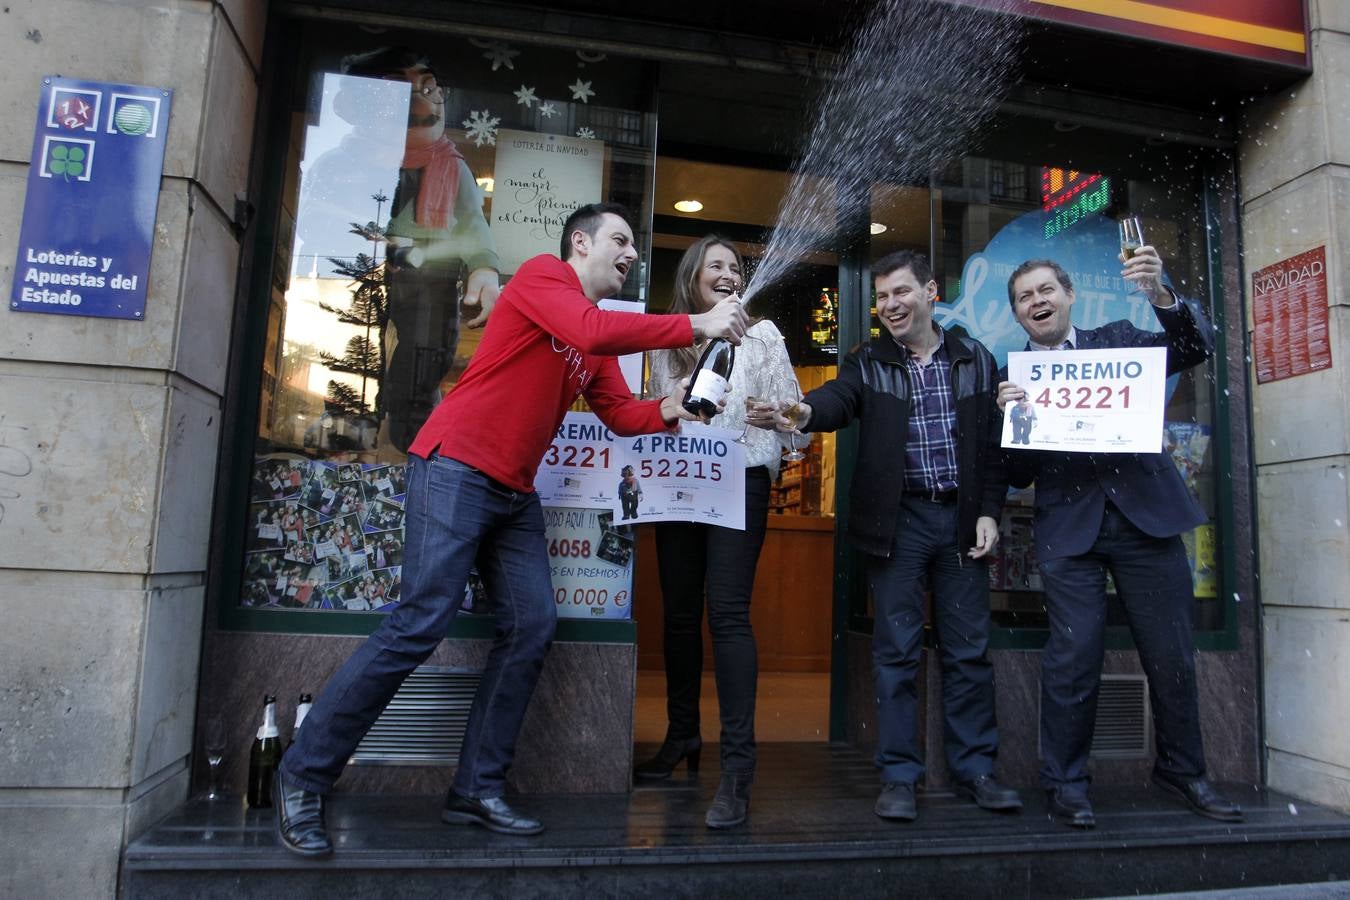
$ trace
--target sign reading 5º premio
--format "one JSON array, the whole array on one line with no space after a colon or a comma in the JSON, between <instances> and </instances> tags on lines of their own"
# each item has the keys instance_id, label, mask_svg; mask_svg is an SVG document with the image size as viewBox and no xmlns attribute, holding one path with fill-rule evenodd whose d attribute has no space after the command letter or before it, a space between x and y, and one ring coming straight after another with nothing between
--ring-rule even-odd
<instances>
[{"instance_id":1,"label":"sign reading 5\u00ba premio","mask_svg":"<svg viewBox=\"0 0 1350 900\"><path fill-rule=\"evenodd\" d=\"M17 311L143 320L153 234L172 93L160 88L49 77L44 79L38 107L30 169L11 297L11 309Z\"/></svg>"},{"instance_id":2,"label":"sign reading 5\u00ba premio","mask_svg":"<svg viewBox=\"0 0 1350 900\"><path fill-rule=\"evenodd\" d=\"M1002 446L1007 448L1089 452L1156 453L1161 449L1166 375L1166 348L1146 348L1013 352L1008 354L1008 379L1026 391L1026 399L1005 409Z\"/></svg>"}]
</instances>

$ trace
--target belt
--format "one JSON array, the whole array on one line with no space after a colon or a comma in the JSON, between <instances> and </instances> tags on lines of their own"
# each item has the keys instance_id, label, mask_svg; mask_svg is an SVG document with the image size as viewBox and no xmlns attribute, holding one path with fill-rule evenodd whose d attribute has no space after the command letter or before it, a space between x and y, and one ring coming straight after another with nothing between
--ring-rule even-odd
<instances>
[{"instance_id":1,"label":"belt","mask_svg":"<svg viewBox=\"0 0 1350 900\"><path fill-rule=\"evenodd\" d=\"M905 496L931 503L940 504L955 504L959 495L956 488L942 491L932 490L917 491L907 490L903 492Z\"/></svg>"}]
</instances>

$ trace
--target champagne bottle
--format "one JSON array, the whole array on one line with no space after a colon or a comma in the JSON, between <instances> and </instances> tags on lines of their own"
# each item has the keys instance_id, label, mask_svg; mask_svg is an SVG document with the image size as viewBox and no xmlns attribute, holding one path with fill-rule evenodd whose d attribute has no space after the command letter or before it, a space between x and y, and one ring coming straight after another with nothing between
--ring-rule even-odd
<instances>
[{"instance_id":1,"label":"champagne bottle","mask_svg":"<svg viewBox=\"0 0 1350 900\"><path fill-rule=\"evenodd\" d=\"M734 365L734 346L724 338L713 338L704 350L690 378L690 383L682 402L683 408L690 413L710 418L719 412L718 406L730 391L729 381Z\"/></svg>"},{"instance_id":2,"label":"champagne bottle","mask_svg":"<svg viewBox=\"0 0 1350 900\"><path fill-rule=\"evenodd\" d=\"M281 756L281 749L276 718L276 697L267 694L264 699L263 720L250 750L247 797L248 805L253 808L268 808L272 806L271 792L273 778Z\"/></svg>"},{"instance_id":3,"label":"champagne bottle","mask_svg":"<svg viewBox=\"0 0 1350 900\"><path fill-rule=\"evenodd\" d=\"M312 705L312 696L307 693L302 693L299 697L294 724L287 747L288 750L293 745L305 718L309 712Z\"/></svg>"}]
</instances>

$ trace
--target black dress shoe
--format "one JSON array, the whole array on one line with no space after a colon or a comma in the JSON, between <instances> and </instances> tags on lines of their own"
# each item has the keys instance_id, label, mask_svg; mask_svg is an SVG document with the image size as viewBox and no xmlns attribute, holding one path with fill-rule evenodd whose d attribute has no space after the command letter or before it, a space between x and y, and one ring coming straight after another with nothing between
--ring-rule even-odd
<instances>
[{"instance_id":1,"label":"black dress shoe","mask_svg":"<svg viewBox=\"0 0 1350 900\"><path fill-rule=\"evenodd\" d=\"M698 735L687 739L673 739L668 736L654 757L639 764L634 767L634 776L639 779L664 779L669 777L681 761L686 761L688 776L696 775L699 767L701 751L701 739Z\"/></svg>"},{"instance_id":2,"label":"black dress shoe","mask_svg":"<svg viewBox=\"0 0 1350 900\"><path fill-rule=\"evenodd\" d=\"M744 823L748 815L749 790L754 775L750 772L731 772L722 774L718 790L710 807L705 816L705 823L709 829L724 829Z\"/></svg>"},{"instance_id":3,"label":"black dress shoe","mask_svg":"<svg viewBox=\"0 0 1350 900\"><path fill-rule=\"evenodd\" d=\"M1095 816L1085 791L1080 788L1064 786L1047 790L1050 812L1058 820L1073 827L1087 829L1095 827Z\"/></svg>"},{"instance_id":4,"label":"black dress shoe","mask_svg":"<svg viewBox=\"0 0 1350 900\"><path fill-rule=\"evenodd\" d=\"M273 777L272 792L273 805L276 811L279 837L286 848L299 855L309 857L325 856L332 853L333 845L327 833L324 818L324 795L290 784L279 767Z\"/></svg>"},{"instance_id":5,"label":"black dress shoe","mask_svg":"<svg viewBox=\"0 0 1350 900\"><path fill-rule=\"evenodd\" d=\"M1023 804L1017 791L1000 785L992 775L983 775L971 781L959 781L954 784L955 792L972 800L983 809L999 811L1016 811L1021 809Z\"/></svg>"},{"instance_id":6,"label":"black dress shoe","mask_svg":"<svg viewBox=\"0 0 1350 900\"><path fill-rule=\"evenodd\" d=\"M1244 817L1239 805L1219 795L1206 778L1186 779L1154 771L1152 775L1153 781L1165 791L1183 799L1192 810L1200 815L1223 822L1241 822Z\"/></svg>"},{"instance_id":7,"label":"black dress shoe","mask_svg":"<svg viewBox=\"0 0 1350 900\"><path fill-rule=\"evenodd\" d=\"M515 811L501 798L470 798L459 795L452 789L448 794L441 818L443 822L450 824L476 824L494 832L512 835L533 835L541 833L544 829L543 824L537 820L529 818Z\"/></svg>"},{"instance_id":8,"label":"black dress shoe","mask_svg":"<svg viewBox=\"0 0 1350 900\"><path fill-rule=\"evenodd\" d=\"M892 782L884 784L874 807L875 814L881 818L905 821L913 821L917 816L914 784Z\"/></svg>"}]
</instances>

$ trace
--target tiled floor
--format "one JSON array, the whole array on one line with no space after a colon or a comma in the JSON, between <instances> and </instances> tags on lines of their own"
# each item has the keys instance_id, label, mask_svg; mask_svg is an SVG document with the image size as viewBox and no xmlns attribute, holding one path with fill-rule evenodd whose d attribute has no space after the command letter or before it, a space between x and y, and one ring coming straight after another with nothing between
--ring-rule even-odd
<instances>
[{"instance_id":1,"label":"tiled floor","mask_svg":"<svg viewBox=\"0 0 1350 900\"><path fill-rule=\"evenodd\" d=\"M756 708L756 742L812 742L828 740L829 673L790 673L760 672ZM635 718L635 742L659 742L664 738L667 722L665 708L665 678L663 672L640 670L637 674L637 696ZM704 741L715 741L718 737L718 710L715 683L712 673L704 673L700 706Z\"/></svg>"}]
</instances>

